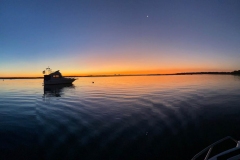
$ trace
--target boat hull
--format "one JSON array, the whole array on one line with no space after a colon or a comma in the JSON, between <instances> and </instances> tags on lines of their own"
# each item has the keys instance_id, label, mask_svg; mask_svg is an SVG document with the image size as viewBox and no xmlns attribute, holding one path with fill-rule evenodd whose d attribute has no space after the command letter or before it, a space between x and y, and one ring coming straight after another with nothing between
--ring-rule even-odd
<instances>
[{"instance_id":1,"label":"boat hull","mask_svg":"<svg viewBox=\"0 0 240 160\"><path fill-rule=\"evenodd\" d=\"M69 78L58 78L58 79L44 80L44 85L48 85L61 84L71 84L77 79Z\"/></svg>"}]
</instances>

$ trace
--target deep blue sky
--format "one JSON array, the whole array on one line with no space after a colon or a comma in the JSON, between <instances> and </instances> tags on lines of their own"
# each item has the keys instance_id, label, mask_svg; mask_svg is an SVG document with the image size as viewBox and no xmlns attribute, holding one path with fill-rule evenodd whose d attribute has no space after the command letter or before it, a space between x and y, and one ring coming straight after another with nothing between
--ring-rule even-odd
<instances>
[{"instance_id":1,"label":"deep blue sky","mask_svg":"<svg viewBox=\"0 0 240 160\"><path fill-rule=\"evenodd\" d=\"M193 71L231 71L235 69L240 69L240 0L191 0L187 1L175 0L82 0L75 1L51 0L0 0L0 76L32 76L40 76L43 69L49 66L55 70L59 69L69 74L96 74L100 73L142 71L148 73L152 72L157 73Z\"/></svg>"}]
</instances>

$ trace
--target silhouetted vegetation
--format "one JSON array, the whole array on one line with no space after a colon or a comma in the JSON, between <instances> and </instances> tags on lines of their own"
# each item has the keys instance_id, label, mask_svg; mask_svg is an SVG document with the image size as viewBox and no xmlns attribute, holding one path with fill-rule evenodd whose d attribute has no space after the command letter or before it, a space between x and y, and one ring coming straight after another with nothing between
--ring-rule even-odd
<instances>
[{"instance_id":1,"label":"silhouetted vegetation","mask_svg":"<svg viewBox=\"0 0 240 160\"><path fill-rule=\"evenodd\" d=\"M233 71L232 74L236 75L240 75L240 70L236 71Z\"/></svg>"},{"instance_id":2,"label":"silhouetted vegetation","mask_svg":"<svg viewBox=\"0 0 240 160\"><path fill-rule=\"evenodd\" d=\"M186 72L184 73L176 73L176 75L187 75L200 74L230 74L233 72Z\"/></svg>"},{"instance_id":3,"label":"silhouetted vegetation","mask_svg":"<svg viewBox=\"0 0 240 160\"><path fill-rule=\"evenodd\" d=\"M176 75L187 75L202 74L219 74L224 75L222 74L227 75L240 75L240 70L236 71L230 72L188 72L180 73L176 73Z\"/></svg>"}]
</instances>

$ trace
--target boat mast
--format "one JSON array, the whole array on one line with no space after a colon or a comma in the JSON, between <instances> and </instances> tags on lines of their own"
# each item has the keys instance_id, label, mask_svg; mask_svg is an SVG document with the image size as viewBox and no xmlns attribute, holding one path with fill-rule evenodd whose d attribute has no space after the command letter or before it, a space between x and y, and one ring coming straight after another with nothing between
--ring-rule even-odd
<instances>
[{"instance_id":1,"label":"boat mast","mask_svg":"<svg viewBox=\"0 0 240 160\"><path fill-rule=\"evenodd\" d=\"M49 68L45 68L47 69L43 71L44 72L42 73L47 75L52 73L52 70L48 67Z\"/></svg>"}]
</instances>

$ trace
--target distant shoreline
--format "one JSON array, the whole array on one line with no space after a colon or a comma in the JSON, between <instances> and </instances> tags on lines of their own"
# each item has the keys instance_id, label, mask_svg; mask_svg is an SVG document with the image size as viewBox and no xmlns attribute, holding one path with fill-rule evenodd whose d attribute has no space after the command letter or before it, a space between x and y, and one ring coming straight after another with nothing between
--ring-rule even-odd
<instances>
[{"instance_id":1,"label":"distant shoreline","mask_svg":"<svg viewBox=\"0 0 240 160\"><path fill-rule=\"evenodd\" d=\"M240 70L236 71L230 72L185 72L181 73L165 74L122 74L106 75L94 75L78 76L65 76L68 77L111 77L128 76L162 76L179 75L204 75L208 74L215 75L240 75ZM0 79L43 79L43 77L0 77Z\"/></svg>"}]
</instances>

